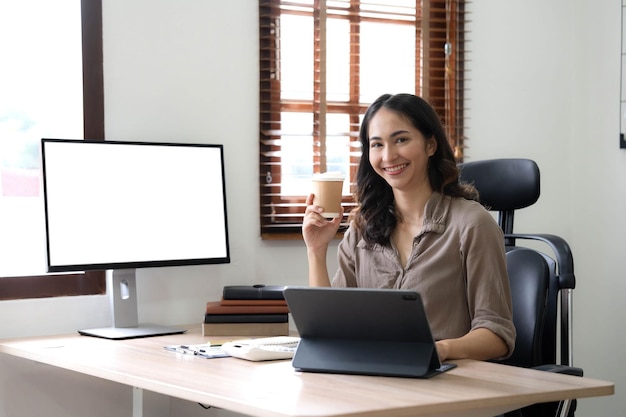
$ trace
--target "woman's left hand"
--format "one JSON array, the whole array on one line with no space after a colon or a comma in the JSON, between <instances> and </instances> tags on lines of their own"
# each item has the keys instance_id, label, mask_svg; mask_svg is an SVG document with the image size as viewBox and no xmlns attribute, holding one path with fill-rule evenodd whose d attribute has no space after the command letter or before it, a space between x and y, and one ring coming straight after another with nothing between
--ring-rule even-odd
<instances>
[{"instance_id":1,"label":"woman's left hand","mask_svg":"<svg viewBox=\"0 0 626 417\"><path fill-rule=\"evenodd\" d=\"M447 340L440 340L435 343L440 362L444 361L448 358L449 354L449 345Z\"/></svg>"}]
</instances>

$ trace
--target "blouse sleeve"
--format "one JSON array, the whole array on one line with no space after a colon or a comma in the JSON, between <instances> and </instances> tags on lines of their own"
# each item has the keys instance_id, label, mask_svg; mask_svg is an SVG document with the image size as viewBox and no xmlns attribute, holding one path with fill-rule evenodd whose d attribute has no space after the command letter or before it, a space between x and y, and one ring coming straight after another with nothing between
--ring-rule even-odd
<instances>
[{"instance_id":1,"label":"blouse sleeve","mask_svg":"<svg viewBox=\"0 0 626 417\"><path fill-rule=\"evenodd\" d=\"M471 329L487 328L502 338L509 348L508 352L502 359L509 357L514 350L516 333L512 318L512 305L509 281L507 272L503 234L501 229L490 214L476 203L477 208L473 212L472 218L468 218L461 241L461 249L466 271L467 296L471 319Z\"/></svg>"}]
</instances>

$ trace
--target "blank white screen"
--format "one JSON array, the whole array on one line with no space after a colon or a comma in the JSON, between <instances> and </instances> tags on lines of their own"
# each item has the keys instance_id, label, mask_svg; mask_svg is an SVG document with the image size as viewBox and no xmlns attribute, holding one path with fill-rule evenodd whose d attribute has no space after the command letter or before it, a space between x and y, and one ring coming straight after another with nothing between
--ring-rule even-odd
<instances>
[{"instance_id":1,"label":"blank white screen","mask_svg":"<svg viewBox=\"0 0 626 417\"><path fill-rule=\"evenodd\" d=\"M228 248L222 156L222 148L218 146L180 144L66 141L44 141L43 145L45 193L49 267L103 265L130 264L134 266L161 266L168 263L173 264L224 262L228 255ZM134 265L137 263L154 263L154 265Z\"/></svg>"}]
</instances>

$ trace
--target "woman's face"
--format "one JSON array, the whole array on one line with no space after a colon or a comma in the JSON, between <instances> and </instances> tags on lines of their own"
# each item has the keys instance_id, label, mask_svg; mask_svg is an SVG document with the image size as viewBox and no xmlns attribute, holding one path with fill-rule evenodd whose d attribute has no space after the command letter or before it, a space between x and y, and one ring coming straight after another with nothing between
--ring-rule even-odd
<instances>
[{"instance_id":1,"label":"woman's face","mask_svg":"<svg viewBox=\"0 0 626 417\"><path fill-rule=\"evenodd\" d=\"M368 131L369 135L369 161L376 173L386 180L389 185L395 190L409 191L430 186L427 174L428 158L433 155L436 149L436 143L434 139L427 140L407 119L400 114L383 107L374 114L369 123Z\"/></svg>"}]
</instances>

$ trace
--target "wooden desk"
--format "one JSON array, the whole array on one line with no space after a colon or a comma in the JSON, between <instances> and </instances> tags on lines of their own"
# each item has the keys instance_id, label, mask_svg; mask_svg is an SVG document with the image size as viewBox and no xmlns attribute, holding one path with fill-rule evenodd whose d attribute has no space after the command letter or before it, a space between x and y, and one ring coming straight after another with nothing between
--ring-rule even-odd
<instances>
[{"instance_id":1,"label":"wooden desk","mask_svg":"<svg viewBox=\"0 0 626 417\"><path fill-rule=\"evenodd\" d=\"M164 345L203 343L209 339L202 337L199 327L182 335L115 341L77 335L0 340L0 352L135 387L134 415L140 415L142 389L258 417L335 417L348 415L373 417L458 416L492 416L534 403L614 394L614 385L608 382L536 371L477 361L462 360L454 370L427 380L400 378L304 373L294 370L289 361L251 362L234 358L204 359L163 350Z\"/></svg>"}]
</instances>

